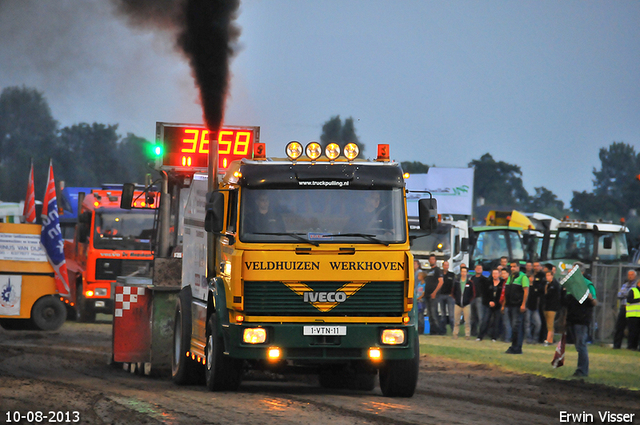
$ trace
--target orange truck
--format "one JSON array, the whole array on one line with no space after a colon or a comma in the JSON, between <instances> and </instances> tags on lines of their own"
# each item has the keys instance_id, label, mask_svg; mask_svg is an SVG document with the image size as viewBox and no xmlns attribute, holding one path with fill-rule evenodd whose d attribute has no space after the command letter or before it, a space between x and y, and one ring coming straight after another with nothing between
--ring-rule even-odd
<instances>
[{"instance_id":1,"label":"orange truck","mask_svg":"<svg viewBox=\"0 0 640 425\"><path fill-rule=\"evenodd\" d=\"M40 242L40 238L42 226L37 224L0 223L0 324L3 328L16 330L21 329L55 330L62 326L67 316L65 306L56 288L53 269L48 260Z\"/></svg>"},{"instance_id":2,"label":"orange truck","mask_svg":"<svg viewBox=\"0 0 640 425\"><path fill-rule=\"evenodd\" d=\"M148 275L153 256L153 241L155 217L159 202L154 195L150 195L141 190L134 192L134 202L138 209L126 210L120 208L122 189L121 185L106 185L99 189L94 189L78 201L80 205L74 240L66 240L64 249L67 264L71 296L67 301L69 312L82 322L95 322L96 313L113 314L115 284L117 276L144 276Z\"/></svg>"}]
</instances>

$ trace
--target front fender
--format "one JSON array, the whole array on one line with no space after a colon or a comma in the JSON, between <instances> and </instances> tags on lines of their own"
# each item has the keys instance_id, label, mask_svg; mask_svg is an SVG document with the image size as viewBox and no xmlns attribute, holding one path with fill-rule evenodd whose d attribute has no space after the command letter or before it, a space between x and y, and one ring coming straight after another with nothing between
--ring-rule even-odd
<instances>
[{"instance_id":1,"label":"front fender","mask_svg":"<svg viewBox=\"0 0 640 425\"><path fill-rule=\"evenodd\" d=\"M225 286L221 277L215 277L208 280L208 289L209 295L208 308L211 308L210 314L216 314L217 322L220 326L229 325L229 316L227 307Z\"/></svg>"}]
</instances>

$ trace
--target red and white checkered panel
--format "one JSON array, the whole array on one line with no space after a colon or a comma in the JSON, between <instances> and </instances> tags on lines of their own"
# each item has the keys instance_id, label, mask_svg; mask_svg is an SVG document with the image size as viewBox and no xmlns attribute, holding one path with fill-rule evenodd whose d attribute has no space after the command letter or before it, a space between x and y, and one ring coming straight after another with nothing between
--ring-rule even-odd
<instances>
[{"instance_id":1,"label":"red and white checkered panel","mask_svg":"<svg viewBox=\"0 0 640 425\"><path fill-rule=\"evenodd\" d=\"M115 311L114 313L115 317L123 317L123 310L129 310L132 308L132 304L138 303L138 297L145 295L145 287L117 286L116 285L115 302Z\"/></svg>"}]
</instances>

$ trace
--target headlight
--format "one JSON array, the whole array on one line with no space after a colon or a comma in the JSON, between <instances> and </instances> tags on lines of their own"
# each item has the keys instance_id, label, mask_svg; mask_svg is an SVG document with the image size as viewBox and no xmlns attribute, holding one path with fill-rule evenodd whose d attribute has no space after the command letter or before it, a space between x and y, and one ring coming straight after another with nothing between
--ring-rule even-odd
<instances>
[{"instance_id":1,"label":"headlight","mask_svg":"<svg viewBox=\"0 0 640 425\"><path fill-rule=\"evenodd\" d=\"M96 288L95 291L95 296L107 296L107 289L105 288Z\"/></svg>"},{"instance_id":2,"label":"headlight","mask_svg":"<svg viewBox=\"0 0 640 425\"><path fill-rule=\"evenodd\" d=\"M249 344L261 344L266 342L266 330L263 328L248 328L244 329L243 336L243 342Z\"/></svg>"},{"instance_id":3,"label":"headlight","mask_svg":"<svg viewBox=\"0 0 640 425\"><path fill-rule=\"evenodd\" d=\"M320 144L316 142L312 142L307 145L305 150L306 154L311 160L315 160L321 156L322 152L322 148Z\"/></svg>"},{"instance_id":4,"label":"headlight","mask_svg":"<svg viewBox=\"0 0 640 425\"><path fill-rule=\"evenodd\" d=\"M302 155L303 149L302 145L298 142L297 141L293 141L286 145L286 153L288 157L292 160L296 160L298 158Z\"/></svg>"},{"instance_id":5,"label":"headlight","mask_svg":"<svg viewBox=\"0 0 640 425\"><path fill-rule=\"evenodd\" d=\"M402 345L405 341L405 331L402 329L386 329L382 331L381 339L381 343L388 345Z\"/></svg>"},{"instance_id":6,"label":"headlight","mask_svg":"<svg viewBox=\"0 0 640 425\"><path fill-rule=\"evenodd\" d=\"M340 154L340 147L338 144L334 143L329 143L325 149L325 155L331 160L335 160Z\"/></svg>"},{"instance_id":7,"label":"headlight","mask_svg":"<svg viewBox=\"0 0 640 425\"><path fill-rule=\"evenodd\" d=\"M358 155L359 153L359 149L356 143L349 143L345 146L344 150L344 154L347 159L351 161L355 159Z\"/></svg>"}]
</instances>

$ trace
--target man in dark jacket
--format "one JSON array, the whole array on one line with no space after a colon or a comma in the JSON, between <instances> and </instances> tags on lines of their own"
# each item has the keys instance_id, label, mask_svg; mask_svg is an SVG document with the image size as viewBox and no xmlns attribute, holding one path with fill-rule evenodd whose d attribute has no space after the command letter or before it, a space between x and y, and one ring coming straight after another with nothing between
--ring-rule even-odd
<instances>
[{"instance_id":1,"label":"man in dark jacket","mask_svg":"<svg viewBox=\"0 0 640 425\"><path fill-rule=\"evenodd\" d=\"M523 319L529 291L529 281L525 274L521 272L517 261L511 261L511 273L505 285L505 304L502 306L506 316L505 319L510 321L512 332L511 339L512 345L507 349L506 353L511 354L522 354L522 346L524 338L524 323Z\"/></svg>"},{"instance_id":2,"label":"man in dark jacket","mask_svg":"<svg viewBox=\"0 0 640 425\"><path fill-rule=\"evenodd\" d=\"M559 282L556 280L550 267L545 272L545 279L546 283L544 291L543 303L544 305L544 314L547 332L547 336L543 345L547 346L554 343L554 331L555 333L554 325L556 314L560 308L561 294L561 288Z\"/></svg>"},{"instance_id":3,"label":"man in dark jacket","mask_svg":"<svg viewBox=\"0 0 640 425\"><path fill-rule=\"evenodd\" d=\"M620 304L618 317L615 326L615 330L613 342L613 349L620 349L623 341L625 329L627 328L626 311L627 297L629 292L637 283L637 274L635 270L629 270L627 273L627 281L622 285L620 290L617 295Z\"/></svg>"},{"instance_id":4,"label":"man in dark jacket","mask_svg":"<svg viewBox=\"0 0 640 425\"><path fill-rule=\"evenodd\" d=\"M589 370L589 362L587 346L588 329L591 318L590 313L592 308L596 303L590 291L588 293L588 297L582 304L574 297L566 292L566 288L563 287L562 294L562 302L567 308L567 316L566 318L567 328L571 328L575 337L575 347L578 354L578 361L577 368L573 376L582 377L588 376Z\"/></svg>"},{"instance_id":5,"label":"man in dark jacket","mask_svg":"<svg viewBox=\"0 0 640 425\"><path fill-rule=\"evenodd\" d=\"M483 315L486 314L483 304L483 298L488 288L488 279L483 274L483 266L480 264L476 264L474 271L475 271L474 275L471 279L474 289L476 297L474 299L471 304L471 312L470 310L471 318L471 335L476 337L479 333L479 329L483 320Z\"/></svg>"},{"instance_id":6,"label":"man in dark jacket","mask_svg":"<svg viewBox=\"0 0 640 425\"><path fill-rule=\"evenodd\" d=\"M524 316L524 320L525 338L528 343L537 343L540 337L541 321L539 310L540 299L544 295L545 281L545 275L543 271L540 262L536 261L533 265L528 298L527 297L526 310Z\"/></svg>"},{"instance_id":7,"label":"man in dark jacket","mask_svg":"<svg viewBox=\"0 0 640 425\"><path fill-rule=\"evenodd\" d=\"M438 335L440 332L437 313L437 307L435 299L443 284L442 270L437 265L436 256L432 254L428 258L430 268L424 271L426 272L424 299L427 312L429 318L430 330L430 335Z\"/></svg>"},{"instance_id":8,"label":"man in dark jacket","mask_svg":"<svg viewBox=\"0 0 640 425\"><path fill-rule=\"evenodd\" d=\"M466 266L460 266L460 278L454 282L452 294L455 301L454 313L455 317L453 335L454 339L458 337L461 316L464 316L465 326L465 333L466 339L470 339L470 305L475 296L475 291L472 283L468 278L468 271Z\"/></svg>"},{"instance_id":9,"label":"man in dark jacket","mask_svg":"<svg viewBox=\"0 0 640 425\"><path fill-rule=\"evenodd\" d=\"M486 308L485 313L477 340L481 341L487 333L491 336L492 341L496 341L500 334L500 327L501 307L500 300L504 283L500 277L500 271L496 268L492 270L487 291L483 296L483 304Z\"/></svg>"},{"instance_id":10,"label":"man in dark jacket","mask_svg":"<svg viewBox=\"0 0 640 425\"><path fill-rule=\"evenodd\" d=\"M455 274L449 270L449 262L445 260L442 264L442 270L443 284L436 297L437 306L440 310L440 334L445 335L447 331L446 325L448 321L452 331L454 326L454 309L455 303L451 295L455 278Z\"/></svg>"}]
</instances>

